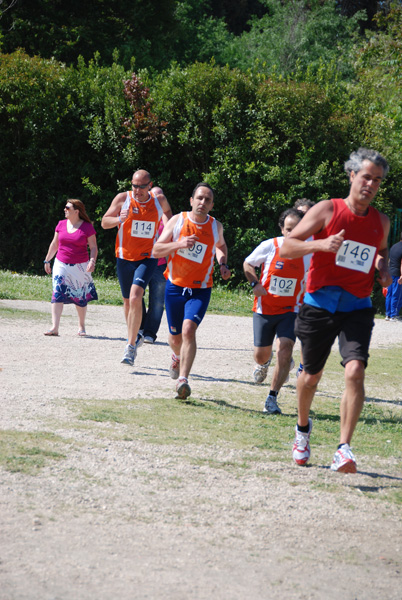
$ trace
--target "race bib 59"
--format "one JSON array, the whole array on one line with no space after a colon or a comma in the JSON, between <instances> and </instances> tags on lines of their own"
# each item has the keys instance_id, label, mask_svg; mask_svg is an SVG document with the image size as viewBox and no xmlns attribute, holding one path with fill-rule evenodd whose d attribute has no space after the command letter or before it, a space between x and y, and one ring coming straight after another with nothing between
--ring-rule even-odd
<instances>
[{"instance_id":1,"label":"race bib 59","mask_svg":"<svg viewBox=\"0 0 402 600\"><path fill-rule=\"evenodd\" d=\"M207 249L207 245L197 241L194 245L189 248L184 248L177 250L177 254L178 254L187 259L197 263L201 264L204 258Z\"/></svg>"}]
</instances>

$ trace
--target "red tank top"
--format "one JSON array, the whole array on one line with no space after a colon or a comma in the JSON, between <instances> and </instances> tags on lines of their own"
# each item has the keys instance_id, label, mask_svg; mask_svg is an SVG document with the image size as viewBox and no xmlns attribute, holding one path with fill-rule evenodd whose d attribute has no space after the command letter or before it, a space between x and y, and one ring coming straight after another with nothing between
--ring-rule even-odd
<instances>
[{"instance_id":1,"label":"red tank top","mask_svg":"<svg viewBox=\"0 0 402 600\"><path fill-rule=\"evenodd\" d=\"M333 207L333 215L327 226L320 232L314 235L314 239L324 239L331 235L337 234L340 230L345 229L344 241L337 254L322 252L313 253L307 283L307 292L312 293L325 286L338 286L357 297L362 298L370 296L374 283L375 261L384 233L379 212L370 205L366 216L355 215L347 206L343 199L332 199Z\"/></svg>"},{"instance_id":2,"label":"red tank top","mask_svg":"<svg viewBox=\"0 0 402 600\"><path fill-rule=\"evenodd\" d=\"M149 199L145 202L139 202L133 198L132 192L127 192L127 197L121 209L129 208L128 218L119 227L116 239L115 249L116 257L131 261L139 261L147 258L151 258L153 246L158 236L158 226L163 214L163 210L157 198L150 194Z\"/></svg>"}]
</instances>

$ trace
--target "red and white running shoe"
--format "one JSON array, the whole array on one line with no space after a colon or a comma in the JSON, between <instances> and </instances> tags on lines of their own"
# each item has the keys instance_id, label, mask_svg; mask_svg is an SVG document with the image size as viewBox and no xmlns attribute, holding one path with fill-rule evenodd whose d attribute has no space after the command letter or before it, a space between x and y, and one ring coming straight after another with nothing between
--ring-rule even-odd
<instances>
[{"instance_id":1,"label":"red and white running shoe","mask_svg":"<svg viewBox=\"0 0 402 600\"><path fill-rule=\"evenodd\" d=\"M170 377L175 380L179 378L180 368L180 358L177 358L173 353L172 355L172 361L169 370Z\"/></svg>"},{"instance_id":2,"label":"red and white running shoe","mask_svg":"<svg viewBox=\"0 0 402 600\"><path fill-rule=\"evenodd\" d=\"M349 444L344 444L335 452L331 466L331 470L344 473L356 473L357 471L356 461L354 456L350 448Z\"/></svg>"},{"instance_id":3,"label":"red and white running shoe","mask_svg":"<svg viewBox=\"0 0 402 600\"><path fill-rule=\"evenodd\" d=\"M310 436L312 429L312 420L310 417L308 421L309 429L307 433L301 432L296 428L295 438L293 446L293 458L296 463L301 466L305 465L309 459L310 455L310 446L309 442Z\"/></svg>"}]
</instances>

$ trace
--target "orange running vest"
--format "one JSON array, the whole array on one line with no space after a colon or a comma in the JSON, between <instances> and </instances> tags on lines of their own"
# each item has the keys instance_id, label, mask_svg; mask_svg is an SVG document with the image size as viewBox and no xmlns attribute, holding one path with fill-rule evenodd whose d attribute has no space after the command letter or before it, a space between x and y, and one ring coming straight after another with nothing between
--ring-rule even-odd
<instances>
[{"instance_id":1,"label":"orange running vest","mask_svg":"<svg viewBox=\"0 0 402 600\"><path fill-rule=\"evenodd\" d=\"M181 287L194 288L207 288L212 287L213 279L213 270L216 247L219 237L218 229L216 220L209 215L205 223L200 224L191 220L188 212L181 212L173 231L172 241L177 241L183 237L187 237L194 234L199 238L192 248L184 249L179 249L169 256L165 276L173 284Z\"/></svg>"},{"instance_id":2,"label":"orange running vest","mask_svg":"<svg viewBox=\"0 0 402 600\"><path fill-rule=\"evenodd\" d=\"M149 199L145 202L139 202L133 198L131 190L127 195L121 210L128 208L129 212L127 219L123 223L119 225L118 232L116 237L115 250L116 257L131 261L137 261L152 257L152 252L153 246L158 237L158 226L163 214L163 210L157 198L150 194Z\"/></svg>"},{"instance_id":3,"label":"orange running vest","mask_svg":"<svg viewBox=\"0 0 402 600\"><path fill-rule=\"evenodd\" d=\"M261 269L260 282L268 293L266 296L254 297L253 311L259 314L270 315L274 315L283 314L287 312L296 312L302 301L304 294L304 287L306 274L308 267L310 256L293 259L285 259L279 256L279 251L284 239L283 237L272 239L275 250L273 256L261 265Z\"/></svg>"}]
</instances>

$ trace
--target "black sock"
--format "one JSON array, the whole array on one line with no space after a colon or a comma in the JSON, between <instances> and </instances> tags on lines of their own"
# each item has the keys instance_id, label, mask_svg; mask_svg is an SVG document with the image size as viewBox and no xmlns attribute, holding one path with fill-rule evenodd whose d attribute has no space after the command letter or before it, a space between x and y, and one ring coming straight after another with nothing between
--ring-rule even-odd
<instances>
[{"instance_id":1,"label":"black sock","mask_svg":"<svg viewBox=\"0 0 402 600\"><path fill-rule=\"evenodd\" d=\"M275 399L278 395L278 391L270 390L269 395L275 397Z\"/></svg>"},{"instance_id":2,"label":"black sock","mask_svg":"<svg viewBox=\"0 0 402 600\"><path fill-rule=\"evenodd\" d=\"M303 433L308 433L309 431L309 424L308 424L305 426L301 426L297 424L297 430Z\"/></svg>"}]
</instances>

